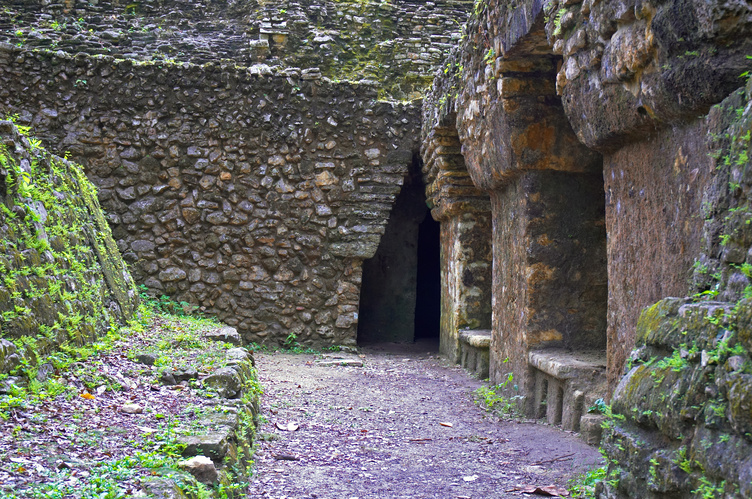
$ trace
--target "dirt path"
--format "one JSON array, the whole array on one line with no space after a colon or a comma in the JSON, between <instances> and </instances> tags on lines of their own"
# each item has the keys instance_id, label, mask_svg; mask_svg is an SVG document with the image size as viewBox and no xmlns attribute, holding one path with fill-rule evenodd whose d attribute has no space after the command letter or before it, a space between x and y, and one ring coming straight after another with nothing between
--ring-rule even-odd
<instances>
[{"instance_id":1,"label":"dirt path","mask_svg":"<svg viewBox=\"0 0 752 499\"><path fill-rule=\"evenodd\" d=\"M570 477L600 462L598 451L586 445L575 436L542 424L502 422L473 403L472 392L482 384L457 367L449 366L433 352L397 353L386 348L364 350L364 367L325 367L317 364L314 355L256 354L261 380L265 388L262 413L268 420L260 429L261 440L257 456L257 472L248 497L293 498L501 498L522 496L520 488L525 485L565 485ZM282 431L290 422L300 427L295 431Z\"/></svg>"}]
</instances>

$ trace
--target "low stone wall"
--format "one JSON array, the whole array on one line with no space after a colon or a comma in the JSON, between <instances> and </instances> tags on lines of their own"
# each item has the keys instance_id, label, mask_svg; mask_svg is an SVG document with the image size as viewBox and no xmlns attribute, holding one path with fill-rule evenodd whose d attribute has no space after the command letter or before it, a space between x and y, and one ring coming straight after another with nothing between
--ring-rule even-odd
<instances>
[{"instance_id":1,"label":"low stone wall","mask_svg":"<svg viewBox=\"0 0 752 499\"><path fill-rule=\"evenodd\" d=\"M397 194L417 149L418 107L377 101L377 88L364 84L334 83L317 73L263 73L233 66L149 63L48 52L31 52L6 45L0 48L0 108L6 113L17 113L54 151L67 151L82 164L96 186L124 258L131 264L134 278L152 291L192 304L237 328L248 342L283 341L290 335L307 344L353 343L356 333L362 260L374 255Z\"/></svg>"},{"instance_id":2,"label":"low stone wall","mask_svg":"<svg viewBox=\"0 0 752 499\"><path fill-rule=\"evenodd\" d=\"M21 340L32 346L26 355L36 355L64 342L87 343L111 327L112 322L122 322L132 316L139 301L134 283L124 264L97 200L95 190L78 165L52 155L40 148L39 141L22 136L11 121L0 121L0 277L0 334L3 338ZM0 373L9 371L19 359L10 343L4 342L0 359Z\"/></svg>"}]
</instances>

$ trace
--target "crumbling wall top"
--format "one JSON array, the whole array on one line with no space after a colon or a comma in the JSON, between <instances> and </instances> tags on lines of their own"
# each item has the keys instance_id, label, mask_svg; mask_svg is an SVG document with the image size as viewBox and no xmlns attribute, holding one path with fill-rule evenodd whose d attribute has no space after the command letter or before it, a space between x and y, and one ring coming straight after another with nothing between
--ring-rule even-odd
<instances>
[{"instance_id":1,"label":"crumbling wall top","mask_svg":"<svg viewBox=\"0 0 752 499\"><path fill-rule=\"evenodd\" d=\"M0 9L0 39L21 47L59 50L74 54L80 52L140 60L187 62L200 64L223 61L243 66L262 64L277 69L298 72L314 69L329 78L340 80L368 80L380 86L384 97L411 99L418 97L430 84L433 72L459 38L459 31L473 3L467 0L439 0L428 2L399 0L381 1L246 0L242 1L206 0L202 1L166 0L125 3L116 0L48 2L36 0L22 0Z\"/></svg>"}]
</instances>

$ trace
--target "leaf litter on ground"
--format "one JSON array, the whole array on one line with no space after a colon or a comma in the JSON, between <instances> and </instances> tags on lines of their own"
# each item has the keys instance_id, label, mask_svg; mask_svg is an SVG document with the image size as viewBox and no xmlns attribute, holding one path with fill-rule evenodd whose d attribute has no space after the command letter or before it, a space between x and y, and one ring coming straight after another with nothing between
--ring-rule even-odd
<instances>
[{"instance_id":1,"label":"leaf litter on ground","mask_svg":"<svg viewBox=\"0 0 752 499\"><path fill-rule=\"evenodd\" d=\"M0 395L0 499L41 498L91 498L140 496L142 480L155 476L163 467L173 467L181 457L177 437L182 428L188 428L199 413L214 411L217 404L212 394L195 382L184 382L177 391L161 385L158 380L162 371L196 365L204 374L221 365L225 350L233 345L206 340L203 335L222 326L211 320L170 316L145 307L141 309L141 320L110 334L99 343L89 347L82 357L56 370L45 383L30 382L27 389L19 388L10 394ZM157 360L152 367L135 361L136 355L145 351L154 352ZM71 355L83 352L82 348L70 348Z\"/></svg>"}]
</instances>

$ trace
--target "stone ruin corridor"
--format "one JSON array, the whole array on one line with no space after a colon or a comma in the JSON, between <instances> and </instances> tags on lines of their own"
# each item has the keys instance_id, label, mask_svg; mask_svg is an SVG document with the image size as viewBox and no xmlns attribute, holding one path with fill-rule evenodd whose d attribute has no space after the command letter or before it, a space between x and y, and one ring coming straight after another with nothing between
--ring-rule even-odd
<instances>
[{"instance_id":1,"label":"stone ruin corridor","mask_svg":"<svg viewBox=\"0 0 752 499\"><path fill-rule=\"evenodd\" d=\"M82 1L13 0L0 8L0 117L30 131L44 148L81 166L98 195L80 194L95 223L77 238L49 243L91 247L74 258L92 265L80 282L101 282L95 303L33 292L45 283L27 275L0 283L1 337L17 342L59 329L72 308L107 311L84 328L83 338L101 336L108 322L128 319L137 307L136 286L212 317L235 329L244 345L365 348L387 342L408 350L416 343L435 344L442 357L515 397L523 415L576 433L605 452L608 478L597 487L597 497L752 497L752 368L749 318L752 307L752 181L749 172L752 5L716 0L432 0L202 0ZM47 217L29 197L5 163L0 171L4 271L30 268L56 256L19 242L13 215L42 224ZM59 277L69 295L82 288L69 277ZM68 341L63 334L49 340L50 346ZM108 224L113 240L97 235ZM34 172L22 165L21 179Z\"/></svg>"}]
</instances>

